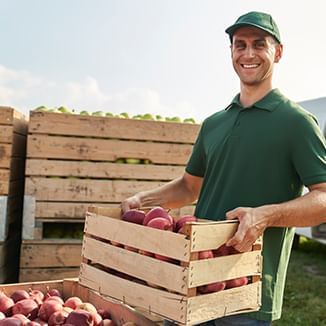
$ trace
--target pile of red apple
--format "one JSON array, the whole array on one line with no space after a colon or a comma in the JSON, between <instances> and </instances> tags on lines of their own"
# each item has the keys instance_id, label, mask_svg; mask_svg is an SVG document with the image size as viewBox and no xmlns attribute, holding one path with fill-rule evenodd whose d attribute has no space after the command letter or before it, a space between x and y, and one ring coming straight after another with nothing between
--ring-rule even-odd
<instances>
[{"instance_id":1,"label":"pile of red apple","mask_svg":"<svg viewBox=\"0 0 326 326\"><path fill-rule=\"evenodd\" d=\"M62 325L71 326L73 325L84 326L88 325L93 326L115 326L115 323L111 320L111 316L109 310L98 309L92 304L88 302L83 302L79 297L75 296L70 297L65 300L63 299L59 290L55 289L50 289L44 294L41 290L30 289L29 291L23 290L16 290L9 296L3 291L0 292L0 326L47 326Z\"/></svg>"},{"instance_id":2,"label":"pile of red apple","mask_svg":"<svg viewBox=\"0 0 326 326\"><path fill-rule=\"evenodd\" d=\"M168 211L161 207L157 206L145 213L145 211L133 209L126 212L122 215L122 220L158 229L180 233L184 233L184 225L189 222L194 222L198 219L192 215L184 215L177 219L170 215ZM246 277L239 278L223 281L201 286L197 288L198 292L203 294L208 293L217 292L226 289L242 286L248 284L248 278ZM228 247L225 244L214 250L209 250L198 252L198 259L206 259L240 253L232 247ZM129 246L123 246L127 249L138 252L145 255L157 258L158 259L172 263L178 263L174 259L157 254L146 252L142 250L138 250ZM112 244L119 245L113 241Z\"/></svg>"}]
</instances>

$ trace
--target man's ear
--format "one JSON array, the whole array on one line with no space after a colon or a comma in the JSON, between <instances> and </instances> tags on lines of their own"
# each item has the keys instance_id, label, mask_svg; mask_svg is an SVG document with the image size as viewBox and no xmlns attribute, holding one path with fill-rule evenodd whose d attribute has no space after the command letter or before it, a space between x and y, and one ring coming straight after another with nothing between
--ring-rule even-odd
<instances>
[{"instance_id":1,"label":"man's ear","mask_svg":"<svg viewBox=\"0 0 326 326\"><path fill-rule=\"evenodd\" d=\"M275 57L274 62L277 63L279 62L282 57L283 51L283 45L281 44L277 44L275 48L276 49L275 53Z\"/></svg>"}]
</instances>

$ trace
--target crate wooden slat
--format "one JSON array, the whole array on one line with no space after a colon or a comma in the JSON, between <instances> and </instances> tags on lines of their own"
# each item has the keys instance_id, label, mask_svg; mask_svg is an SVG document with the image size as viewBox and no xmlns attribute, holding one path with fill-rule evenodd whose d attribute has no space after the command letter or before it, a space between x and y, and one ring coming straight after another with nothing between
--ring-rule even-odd
<instances>
[{"instance_id":1,"label":"crate wooden slat","mask_svg":"<svg viewBox=\"0 0 326 326\"><path fill-rule=\"evenodd\" d=\"M43 281L18 283L2 285L1 288L7 295L11 295L15 290L24 290L29 291L30 289L35 290L39 290L45 293L50 289L56 289L61 292L64 300L70 297L77 296L84 302L91 302L97 309L101 308L109 311L112 319L117 326L122 326L127 322L131 322L135 325L148 326L153 326L157 325L155 322L147 318L128 306L120 302L116 301L104 296L97 292L79 284L77 278L67 278L65 279L60 279Z\"/></svg>"},{"instance_id":2,"label":"crate wooden slat","mask_svg":"<svg viewBox=\"0 0 326 326\"><path fill-rule=\"evenodd\" d=\"M136 178L140 180L171 180L181 175L184 171L184 166L166 165L129 164L121 163L123 164L108 162L73 161L30 159L29 159L26 164L26 175L37 176L54 176L67 177L72 176L81 178L120 179L132 179Z\"/></svg>"},{"instance_id":3,"label":"crate wooden slat","mask_svg":"<svg viewBox=\"0 0 326 326\"><path fill-rule=\"evenodd\" d=\"M148 121L144 120L126 119L113 118L109 117L105 118L101 117L62 114L39 112L31 112L29 127L30 133L41 134L67 135L87 137L126 139L156 141L160 142L185 143L193 144L196 138L198 131L198 124L187 124L171 122Z\"/></svg>"},{"instance_id":4,"label":"crate wooden slat","mask_svg":"<svg viewBox=\"0 0 326 326\"><path fill-rule=\"evenodd\" d=\"M85 138L81 138L58 136L38 135L28 136L28 156L31 158L39 158L44 155L50 159L57 159L60 155L62 159L100 161L114 161L120 158L129 158L148 159L154 163L159 164L175 164L183 165L188 158L192 149L192 145L186 144L161 143L155 142L144 142L129 140L125 140Z\"/></svg>"},{"instance_id":5,"label":"crate wooden slat","mask_svg":"<svg viewBox=\"0 0 326 326\"><path fill-rule=\"evenodd\" d=\"M35 260L34 255L28 256L34 245L36 253L40 241L47 241L49 233L44 230L57 226L84 222L87 207L95 205L119 207L121 201L134 193L159 186L181 175L183 172L199 130L199 125L182 123L149 121L140 120L63 114L43 112L30 112L25 179L25 194L23 218L23 239L21 261L21 281L24 281L25 269L31 269L31 265ZM54 260L47 268L67 268L62 260ZM181 210L175 210L176 214L193 211L194 207L190 206ZM129 164L120 162L130 159L135 159L144 164ZM54 243L61 246L60 239L50 239ZM69 240L65 244L69 252ZM36 268L46 269L46 265ZM28 260L32 261L27 267Z\"/></svg>"},{"instance_id":6,"label":"crate wooden slat","mask_svg":"<svg viewBox=\"0 0 326 326\"><path fill-rule=\"evenodd\" d=\"M261 275L262 267L261 242L257 241L252 251L207 259L198 260L196 253L205 250L217 249L227 241L235 232L237 225L236 221L228 222L201 221L194 223L190 223L187 227L187 235L154 229L120 220L120 215L117 208L107 207L94 207L89 209L86 219L82 253L82 262L80 272L80 283L86 286L118 300L123 300L128 304L158 315L162 318L174 320L179 325L193 325L227 315L255 311L260 308ZM249 277L251 281L246 285L208 294L198 294L196 288L200 286L241 277ZM130 247L140 250L150 252L168 257L174 260L170 262L159 260L129 249Z\"/></svg>"}]
</instances>

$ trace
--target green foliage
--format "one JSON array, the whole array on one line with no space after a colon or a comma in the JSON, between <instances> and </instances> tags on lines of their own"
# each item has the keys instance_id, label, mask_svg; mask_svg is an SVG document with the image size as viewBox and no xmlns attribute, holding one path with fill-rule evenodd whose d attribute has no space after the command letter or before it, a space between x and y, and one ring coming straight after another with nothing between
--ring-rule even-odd
<instances>
[{"instance_id":1,"label":"green foliage","mask_svg":"<svg viewBox=\"0 0 326 326\"><path fill-rule=\"evenodd\" d=\"M280 320L273 322L273 326L285 326L292 325L301 326L314 325L319 326L326 325L326 302L325 298L326 288L326 246L314 241L301 237L299 244L297 249L292 251L288 271L285 291L282 317Z\"/></svg>"}]
</instances>

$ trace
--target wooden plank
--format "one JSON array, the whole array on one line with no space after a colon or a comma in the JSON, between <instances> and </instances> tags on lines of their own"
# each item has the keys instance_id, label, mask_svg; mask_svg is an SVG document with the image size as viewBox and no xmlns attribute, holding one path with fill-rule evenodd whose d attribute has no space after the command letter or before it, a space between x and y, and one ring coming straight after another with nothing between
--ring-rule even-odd
<instances>
[{"instance_id":1,"label":"wooden plank","mask_svg":"<svg viewBox=\"0 0 326 326\"><path fill-rule=\"evenodd\" d=\"M192 151L192 145L188 144L182 144L146 142L127 140L84 138L41 135L31 135L28 137L27 152L28 158L68 159L77 160L102 161L114 161L120 158L126 158L149 159L152 163L163 164L174 164L185 165Z\"/></svg>"},{"instance_id":2,"label":"wooden plank","mask_svg":"<svg viewBox=\"0 0 326 326\"><path fill-rule=\"evenodd\" d=\"M10 144L2 144L4 143L0 144L0 168L9 168L10 166L10 161L12 150L12 145Z\"/></svg>"},{"instance_id":3,"label":"wooden plank","mask_svg":"<svg viewBox=\"0 0 326 326\"><path fill-rule=\"evenodd\" d=\"M62 279L64 278L77 277L79 273L79 267L61 268L40 268L34 267L36 268L20 268L19 273L19 282L26 282L45 281Z\"/></svg>"},{"instance_id":4,"label":"wooden plank","mask_svg":"<svg viewBox=\"0 0 326 326\"><path fill-rule=\"evenodd\" d=\"M62 294L63 292L63 281L61 280L50 280L52 281L34 282L32 281L28 282L7 284L3 286L3 289L5 289L5 293L7 293L7 295L10 295L17 290L22 290L29 291L30 289L35 290L39 290L45 293L47 292L48 288L54 288L58 289Z\"/></svg>"},{"instance_id":5,"label":"wooden plank","mask_svg":"<svg viewBox=\"0 0 326 326\"><path fill-rule=\"evenodd\" d=\"M45 202L39 201L35 203L35 218L52 219L84 219L87 211L88 207L95 205L91 202L77 203L79 202ZM179 209L171 209L170 214L174 217L178 218L179 217L186 214L193 214L195 207L194 205L188 205L190 206L185 206ZM116 207L120 210L120 202L116 203L105 203L95 204L104 207ZM105 213L101 215L106 215Z\"/></svg>"},{"instance_id":6,"label":"wooden plank","mask_svg":"<svg viewBox=\"0 0 326 326\"><path fill-rule=\"evenodd\" d=\"M13 139L13 126L7 125L0 125L0 143L12 143Z\"/></svg>"},{"instance_id":7,"label":"wooden plank","mask_svg":"<svg viewBox=\"0 0 326 326\"><path fill-rule=\"evenodd\" d=\"M8 195L9 191L9 185L10 173L8 169L0 169L0 195Z\"/></svg>"},{"instance_id":8,"label":"wooden plank","mask_svg":"<svg viewBox=\"0 0 326 326\"><path fill-rule=\"evenodd\" d=\"M102 117L60 114L41 112L30 112L29 133L55 134L60 135L88 136L93 137L108 138L131 139L187 143L193 144L199 131L199 124L191 124L168 122L149 121L143 120Z\"/></svg>"},{"instance_id":9,"label":"wooden plank","mask_svg":"<svg viewBox=\"0 0 326 326\"><path fill-rule=\"evenodd\" d=\"M114 269L150 283L184 294L187 294L187 281L188 269L150 257L105 243L85 236L83 243L82 255L83 257L92 261L92 263L97 263Z\"/></svg>"},{"instance_id":10,"label":"wooden plank","mask_svg":"<svg viewBox=\"0 0 326 326\"><path fill-rule=\"evenodd\" d=\"M21 246L21 251L20 264L21 268L58 267L78 267L81 261L81 242L63 239L61 243L57 240L49 241L28 241L24 240Z\"/></svg>"},{"instance_id":11,"label":"wooden plank","mask_svg":"<svg viewBox=\"0 0 326 326\"><path fill-rule=\"evenodd\" d=\"M238 225L238 221L229 221L209 222L208 220L203 223L191 223L192 227L192 236L191 251L193 252L218 248L233 236L237 229Z\"/></svg>"},{"instance_id":12,"label":"wooden plank","mask_svg":"<svg viewBox=\"0 0 326 326\"><path fill-rule=\"evenodd\" d=\"M34 177L28 177L25 181L25 194L35 197L37 201L57 201L102 202L120 202L124 199L138 192L161 186L165 182L151 181L140 181L118 180L107 180L73 179L62 179Z\"/></svg>"},{"instance_id":13,"label":"wooden plank","mask_svg":"<svg viewBox=\"0 0 326 326\"><path fill-rule=\"evenodd\" d=\"M181 166L156 165L148 164L124 164L104 162L74 161L46 160L38 159L28 159L26 163L26 176L68 176L81 177L98 178L129 179L152 180L171 180L182 175L185 167Z\"/></svg>"},{"instance_id":14,"label":"wooden plank","mask_svg":"<svg viewBox=\"0 0 326 326\"><path fill-rule=\"evenodd\" d=\"M117 242L136 248L155 253L182 261L185 261L189 260L190 250L189 246L190 242L184 235L168 231L164 231L132 223L127 222L113 218L92 213L88 213L86 218L85 227L85 233L87 233L101 238Z\"/></svg>"},{"instance_id":15,"label":"wooden plank","mask_svg":"<svg viewBox=\"0 0 326 326\"><path fill-rule=\"evenodd\" d=\"M14 109L10 107L8 107L0 106L0 125L12 125L15 132L26 135L27 133L27 118L21 113Z\"/></svg>"},{"instance_id":16,"label":"wooden plank","mask_svg":"<svg viewBox=\"0 0 326 326\"><path fill-rule=\"evenodd\" d=\"M188 287L194 287L219 281L228 280L240 277L259 275L261 274L262 266L261 251L253 251L244 253L218 257L210 259L197 260L189 262L189 268L192 272L189 278Z\"/></svg>"},{"instance_id":17,"label":"wooden plank","mask_svg":"<svg viewBox=\"0 0 326 326\"><path fill-rule=\"evenodd\" d=\"M152 288L148 286L129 281L102 271L94 267L81 263L80 279L80 283L85 286L91 288L100 293L121 301L135 308L143 308L151 312L164 316L168 315L173 319L179 322L185 322L187 306L186 301L184 297L170 292Z\"/></svg>"},{"instance_id":18,"label":"wooden plank","mask_svg":"<svg viewBox=\"0 0 326 326\"><path fill-rule=\"evenodd\" d=\"M14 109L10 107L0 106L0 124L7 125L12 125L14 121Z\"/></svg>"},{"instance_id":19,"label":"wooden plank","mask_svg":"<svg viewBox=\"0 0 326 326\"><path fill-rule=\"evenodd\" d=\"M35 203L35 212L34 214L35 218L41 218L64 219L84 219L88 208L95 204L90 202L86 203L64 202L41 202L39 201ZM101 206L120 207L120 203L110 204L101 203Z\"/></svg>"},{"instance_id":20,"label":"wooden plank","mask_svg":"<svg viewBox=\"0 0 326 326\"><path fill-rule=\"evenodd\" d=\"M193 297L188 299L188 309L187 322L190 326L199 323L227 315L230 315L239 313L257 311L260 307L260 299L261 285L259 281L258 282L244 286L230 289L219 292Z\"/></svg>"}]
</instances>

